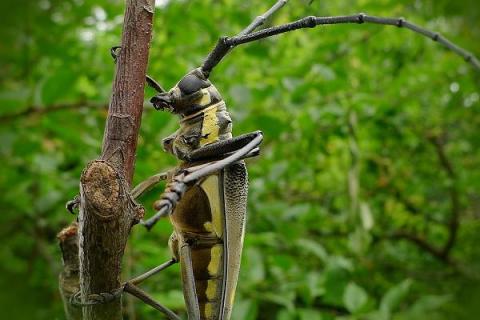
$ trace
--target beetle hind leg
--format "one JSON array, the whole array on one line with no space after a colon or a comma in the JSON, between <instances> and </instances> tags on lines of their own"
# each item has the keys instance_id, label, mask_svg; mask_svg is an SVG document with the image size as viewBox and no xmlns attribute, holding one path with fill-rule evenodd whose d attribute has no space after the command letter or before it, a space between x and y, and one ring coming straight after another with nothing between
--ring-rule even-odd
<instances>
[{"instance_id":1,"label":"beetle hind leg","mask_svg":"<svg viewBox=\"0 0 480 320\"><path fill-rule=\"evenodd\" d=\"M180 257L182 264L182 275L184 279L184 286L185 298L187 306L189 320L200 320L200 311L199 304L196 291L195 281L193 269L191 248L188 243L183 243L180 249Z\"/></svg>"}]
</instances>

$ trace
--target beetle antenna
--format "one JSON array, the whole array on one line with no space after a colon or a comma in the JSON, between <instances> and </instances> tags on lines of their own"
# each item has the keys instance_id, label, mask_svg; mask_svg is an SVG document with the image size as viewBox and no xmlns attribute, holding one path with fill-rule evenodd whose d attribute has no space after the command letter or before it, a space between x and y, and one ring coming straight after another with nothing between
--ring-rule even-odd
<instances>
[{"instance_id":1,"label":"beetle antenna","mask_svg":"<svg viewBox=\"0 0 480 320\"><path fill-rule=\"evenodd\" d=\"M263 14L258 16L243 30L239 33L236 35L239 36L249 34L259 27L260 26L264 24L266 20L270 18L273 14L279 10L284 6L287 4L288 0L279 0L267 11Z\"/></svg>"},{"instance_id":2,"label":"beetle antenna","mask_svg":"<svg viewBox=\"0 0 480 320\"><path fill-rule=\"evenodd\" d=\"M202 67L202 71L207 74L217 65L230 50L239 45L251 42L300 29L307 28L313 28L320 25L343 24L353 23L360 24L366 23L402 27L431 39L439 43L447 49L459 55L472 65L475 69L480 70L480 61L470 52L453 43L440 34L429 30L412 23L402 18L390 18L371 16L362 13L354 15L344 16L321 17L309 16L293 22L265 29L248 34L231 37L224 37L220 38L215 47L208 56Z\"/></svg>"},{"instance_id":3,"label":"beetle antenna","mask_svg":"<svg viewBox=\"0 0 480 320\"><path fill-rule=\"evenodd\" d=\"M236 35L236 37L241 36L247 35L251 33L256 29L264 24L266 20L270 18L274 14L287 4L288 0L278 0L272 7L263 14L258 16L244 29ZM228 47L222 47L221 50L217 50L218 42L217 45L214 49L209 55L204 63L201 68L202 73L208 78L210 72L222 58L228 53L231 48L227 46ZM211 67L207 63L209 60L218 61L216 64Z\"/></svg>"},{"instance_id":4,"label":"beetle antenna","mask_svg":"<svg viewBox=\"0 0 480 320\"><path fill-rule=\"evenodd\" d=\"M146 82L150 87L154 89L158 92L161 93L165 93L166 91L160 84L151 77L148 75L146 75ZM114 63L116 64L118 59L119 53L122 48L121 46L114 46L110 48L110 53L113 59L114 59Z\"/></svg>"},{"instance_id":5,"label":"beetle antenna","mask_svg":"<svg viewBox=\"0 0 480 320\"><path fill-rule=\"evenodd\" d=\"M149 86L154 89L158 92L160 93L164 93L167 92L158 82L148 75L146 75L146 81L148 85Z\"/></svg>"}]
</instances>

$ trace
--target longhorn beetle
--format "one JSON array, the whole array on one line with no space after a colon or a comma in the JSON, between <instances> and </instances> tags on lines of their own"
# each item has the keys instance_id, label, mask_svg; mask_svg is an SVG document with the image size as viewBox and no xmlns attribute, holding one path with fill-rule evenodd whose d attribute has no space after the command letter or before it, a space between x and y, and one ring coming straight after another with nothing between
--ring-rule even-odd
<instances>
[{"instance_id":1,"label":"longhorn beetle","mask_svg":"<svg viewBox=\"0 0 480 320\"><path fill-rule=\"evenodd\" d=\"M405 28L429 38L461 56L475 68L480 70L480 63L477 58L440 35L411 23L402 18L385 18L359 14L347 16L321 17L309 16L291 23L256 31L266 20L286 4L288 0L279 0L263 15L257 17L251 24L234 37L221 37L202 65L186 74L171 90L166 91L152 78L147 76L146 82L159 93L150 100L156 110L166 110L180 117L180 129L162 141L164 149L178 158L182 163L167 173L156 174L140 184L131 191L135 199L162 180L168 180L166 190L154 205L157 212L154 216L141 223L150 230L161 217L169 216L174 228L168 244L173 256L171 260L126 283L122 289L136 296L173 319L180 319L174 313L154 300L135 285L179 261L181 265L183 288L189 319L228 320L231 314L239 271L245 228L248 180L244 159L258 155L263 136L260 130L232 138L232 121L220 93L209 80L212 71L232 49L239 45L304 28L313 28L320 25L351 23L361 24L366 23L396 26ZM120 47L114 47L111 54L115 57L115 50Z\"/></svg>"}]
</instances>

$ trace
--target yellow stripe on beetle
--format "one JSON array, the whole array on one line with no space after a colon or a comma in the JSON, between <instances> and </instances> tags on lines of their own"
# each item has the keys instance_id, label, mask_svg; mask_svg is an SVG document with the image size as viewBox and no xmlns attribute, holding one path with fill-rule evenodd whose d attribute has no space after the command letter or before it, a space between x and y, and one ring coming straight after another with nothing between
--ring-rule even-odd
<instances>
[{"instance_id":1,"label":"yellow stripe on beetle","mask_svg":"<svg viewBox=\"0 0 480 320\"><path fill-rule=\"evenodd\" d=\"M211 257L207 269L210 276L214 276L218 275L219 271L221 271L223 250L223 244L219 244L214 246L211 249Z\"/></svg>"},{"instance_id":2,"label":"yellow stripe on beetle","mask_svg":"<svg viewBox=\"0 0 480 320\"><path fill-rule=\"evenodd\" d=\"M205 293L208 300L215 300L213 299L217 298L218 280L214 279L215 280L211 280L207 281L207 286L206 291Z\"/></svg>"},{"instance_id":3,"label":"yellow stripe on beetle","mask_svg":"<svg viewBox=\"0 0 480 320\"><path fill-rule=\"evenodd\" d=\"M217 141L219 136L219 130L220 130L216 113L218 109L216 105L214 108L208 108L204 110L204 115L202 127L202 134L201 132L202 137L200 141L201 146Z\"/></svg>"},{"instance_id":4,"label":"yellow stripe on beetle","mask_svg":"<svg viewBox=\"0 0 480 320\"><path fill-rule=\"evenodd\" d=\"M199 102L198 103L202 106L206 106L210 104L211 102L211 97L209 92L208 89L202 89L201 91L203 95Z\"/></svg>"},{"instance_id":5,"label":"yellow stripe on beetle","mask_svg":"<svg viewBox=\"0 0 480 320\"><path fill-rule=\"evenodd\" d=\"M219 179L218 175L211 175L203 182L202 182L201 186L208 198L210 207L211 208L212 222L209 221L204 224L205 229L209 232L214 232L218 238L222 238L223 234L223 219L221 207L219 191L218 187L219 183L218 179Z\"/></svg>"}]
</instances>

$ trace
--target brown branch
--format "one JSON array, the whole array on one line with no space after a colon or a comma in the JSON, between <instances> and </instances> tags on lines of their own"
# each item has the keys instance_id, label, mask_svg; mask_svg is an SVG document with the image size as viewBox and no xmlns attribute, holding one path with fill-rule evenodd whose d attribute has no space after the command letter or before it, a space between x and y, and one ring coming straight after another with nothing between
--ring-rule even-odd
<instances>
[{"instance_id":1,"label":"brown branch","mask_svg":"<svg viewBox=\"0 0 480 320\"><path fill-rule=\"evenodd\" d=\"M445 142L438 136L432 136L428 138L434 147L440 163L450 180L448 186L449 195L451 204L450 214L450 218L448 222L448 231L449 231L447 240L442 249L442 254L447 258L455 244L458 234L460 214L461 209L459 192L457 186L457 175L452 164L447 155L445 149Z\"/></svg>"},{"instance_id":2,"label":"brown branch","mask_svg":"<svg viewBox=\"0 0 480 320\"><path fill-rule=\"evenodd\" d=\"M113 293L121 286L120 279L122 257L131 227L141 218L142 208L134 202L129 193L130 188L126 181L112 165L105 161L99 160L90 163L82 174L80 186L80 209L79 220L81 241L80 246L80 288L83 297ZM112 302L86 306L83 311L84 320L118 320L122 318L122 308L120 296Z\"/></svg>"},{"instance_id":3,"label":"brown branch","mask_svg":"<svg viewBox=\"0 0 480 320\"><path fill-rule=\"evenodd\" d=\"M70 300L71 296L79 290L79 269L78 246L78 224L75 222L63 229L57 236L62 253L63 261L63 270L59 276L59 288L62 299L67 320L82 320L82 312L81 308L71 305Z\"/></svg>"},{"instance_id":4,"label":"brown branch","mask_svg":"<svg viewBox=\"0 0 480 320\"><path fill-rule=\"evenodd\" d=\"M444 255L442 250L429 243L424 237L401 230L396 232L392 235L388 236L389 239L401 239L406 240L414 244L418 247L427 252L437 259L444 263L450 264L451 262L449 259L449 257Z\"/></svg>"},{"instance_id":5,"label":"brown branch","mask_svg":"<svg viewBox=\"0 0 480 320\"><path fill-rule=\"evenodd\" d=\"M122 38L122 48L117 59L117 69L112 91L112 97L105 131L101 158L110 161L130 185L133 175L137 140L143 108L145 79L146 70L148 59L148 53L151 37L154 0L144 0L138 1L128 0L125 15L124 28Z\"/></svg>"},{"instance_id":6,"label":"brown branch","mask_svg":"<svg viewBox=\"0 0 480 320\"><path fill-rule=\"evenodd\" d=\"M418 235L401 230L396 232L387 238L394 239L404 239L416 245L416 246L429 253L440 261L450 265L455 268L458 267L456 262L450 257L450 253L455 244L457 238L461 208L460 204L459 193L456 184L457 175L452 164L448 158L444 148L444 141L438 136L429 136L428 139L433 145L437 154L440 163L450 180L449 187L449 192L451 204L451 215L447 226L448 228L448 237L444 245L440 247L435 246L427 241L428 240Z\"/></svg>"},{"instance_id":7,"label":"brown branch","mask_svg":"<svg viewBox=\"0 0 480 320\"><path fill-rule=\"evenodd\" d=\"M107 109L107 104L103 103L87 102L75 102L73 103L57 104L44 107L38 106L30 106L19 111L0 115L0 123L4 123L15 120L19 118L36 115L41 115L53 112L56 112L66 110L79 109L86 108L103 109Z\"/></svg>"},{"instance_id":8,"label":"brown branch","mask_svg":"<svg viewBox=\"0 0 480 320\"><path fill-rule=\"evenodd\" d=\"M439 260L455 267L457 265L450 256L450 253L455 244L457 238L461 208L460 201L460 196L456 185L457 175L453 165L446 154L444 138L437 135L427 135L427 137L434 147L441 166L444 170L450 180L448 189L451 203L451 214L447 225L448 231L448 237L444 245L440 247L435 246L429 243L427 239L418 235L401 230L386 238L393 239L402 239L407 240L414 244L418 247L427 252ZM395 198L403 204L412 214L418 214L422 212L412 203L403 197L402 193L394 187L390 187Z\"/></svg>"},{"instance_id":9,"label":"brown branch","mask_svg":"<svg viewBox=\"0 0 480 320\"><path fill-rule=\"evenodd\" d=\"M143 107L145 76L148 59L148 54L151 38L154 0L127 0L122 37L121 49L116 66L116 72L104 135L101 159L90 162L83 172L80 180L79 247L80 266L79 270L80 280L80 299L84 304L89 296L111 296L111 300L83 306L83 320L122 320L121 296L114 294L121 287L120 278L122 259L130 229L143 216L143 208L135 203L130 194L130 185L134 171L134 166L138 135Z\"/></svg>"}]
</instances>

